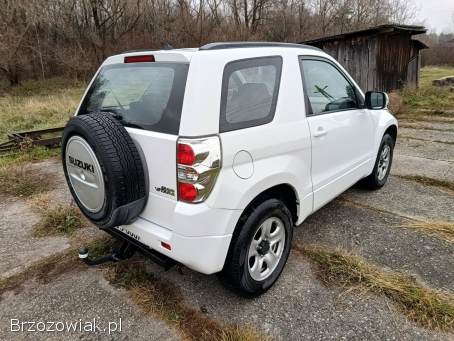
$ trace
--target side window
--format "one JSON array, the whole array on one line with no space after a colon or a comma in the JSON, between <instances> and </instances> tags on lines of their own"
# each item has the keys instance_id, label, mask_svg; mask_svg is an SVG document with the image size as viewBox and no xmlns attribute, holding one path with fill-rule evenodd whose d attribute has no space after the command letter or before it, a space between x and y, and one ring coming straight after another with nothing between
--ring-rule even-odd
<instances>
[{"instance_id":1,"label":"side window","mask_svg":"<svg viewBox=\"0 0 454 341\"><path fill-rule=\"evenodd\" d=\"M222 85L221 105L220 116L220 132L230 131L265 124L271 122L274 116L276 105L280 81L282 65L282 57L266 57L235 61L227 64L224 70Z\"/></svg>"},{"instance_id":2,"label":"side window","mask_svg":"<svg viewBox=\"0 0 454 341\"><path fill-rule=\"evenodd\" d=\"M306 91L312 110L312 114L317 114L331 111L346 110L350 108L357 108L358 106L355 90L352 84L341 74L339 70L329 63L318 60L307 60L303 59L301 61Z\"/></svg>"}]
</instances>

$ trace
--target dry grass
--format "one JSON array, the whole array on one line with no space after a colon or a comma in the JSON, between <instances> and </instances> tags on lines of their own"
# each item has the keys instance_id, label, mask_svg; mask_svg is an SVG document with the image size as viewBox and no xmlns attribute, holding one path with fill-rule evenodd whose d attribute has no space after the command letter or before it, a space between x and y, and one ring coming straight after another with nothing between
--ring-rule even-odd
<instances>
[{"instance_id":1,"label":"dry grass","mask_svg":"<svg viewBox=\"0 0 454 341\"><path fill-rule=\"evenodd\" d=\"M449 181L436 179L428 177L416 175L393 175L395 176L404 179L417 182L425 186L429 186L436 187L446 190L454 192L454 183Z\"/></svg>"},{"instance_id":2,"label":"dry grass","mask_svg":"<svg viewBox=\"0 0 454 341\"><path fill-rule=\"evenodd\" d=\"M39 174L31 169L30 166L24 165L16 167L4 167L0 168L0 193L10 195L21 197L27 197L47 191L52 187L52 183L48 176Z\"/></svg>"},{"instance_id":3,"label":"dry grass","mask_svg":"<svg viewBox=\"0 0 454 341\"><path fill-rule=\"evenodd\" d=\"M191 340L226 340L230 341L239 340L253 341L258 340L266 340L268 338L260 334L253 328L249 326L243 327L230 325L226 326L210 319L198 311L189 307L184 304L184 298L176 286L169 282L165 282L146 272L144 261L137 260L133 262L116 264L109 269L108 276L109 281L114 284L126 288L130 291L133 301L137 304L148 314L156 315L169 324L179 329L185 337Z\"/></svg>"},{"instance_id":4,"label":"dry grass","mask_svg":"<svg viewBox=\"0 0 454 341\"><path fill-rule=\"evenodd\" d=\"M318 267L317 275L326 285L339 285L346 288L361 288L378 294L382 294L389 298L396 306L402 312L410 319L422 327L445 331L454 331L454 295L434 290L426 287L417 282L414 278L402 273L381 270L376 266L368 263L359 257L354 255L339 251L331 251L319 247L298 249L303 254L312 260Z\"/></svg>"},{"instance_id":5,"label":"dry grass","mask_svg":"<svg viewBox=\"0 0 454 341\"><path fill-rule=\"evenodd\" d=\"M75 81L63 78L55 78L42 81L28 81L20 86L8 89L0 98L0 132L0 141L5 140L8 132L52 127L57 126L64 125L74 112L81 98L85 84L79 81Z\"/></svg>"},{"instance_id":6,"label":"dry grass","mask_svg":"<svg viewBox=\"0 0 454 341\"><path fill-rule=\"evenodd\" d=\"M454 74L454 68L450 67L426 67L421 69L421 79L419 88L414 90L406 89L402 90L402 95L404 102L403 109L399 112L412 116L418 116L417 110L430 108L439 112L438 116L445 115L453 117L454 115L446 112L454 108L454 93L447 88L437 87L432 86L432 81L435 79Z\"/></svg>"},{"instance_id":7,"label":"dry grass","mask_svg":"<svg viewBox=\"0 0 454 341\"><path fill-rule=\"evenodd\" d=\"M438 237L454 244L454 222L438 221L411 221L403 224L397 225L395 226L412 229L424 232L424 233Z\"/></svg>"},{"instance_id":8,"label":"dry grass","mask_svg":"<svg viewBox=\"0 0 454 341\"><path fill-rule=\"evenodd\" d=\"M39 237L61 235L70 235L75 231L89 224L78 208L74 203L67 205L60 205L54 208L50 208L40 209L41 220L33 227L33 237Z\"/></svg>"},{"instance_id":9,"label":"dry grass","mask_svg":"<svg viewBox=\"0 0 454 341\"><path fill-rule=\"evenodd\" d=\"M7 291L14 290L18 290L24 282L33 278L43 283L47 283L66 272L78 269L82 266L86 266L78 259L77 253L78 249L77 247L72 247L63 252L52 255L31 265L22 271L12 276L5 278L0 278L0 295ZM102 237L88 242L87 245L90 250L90 255L94 257L97 255L107 252L110 248L113 240L109 237Z\"/></svg>"},{"instance_id":10,"label":"dry grass","mask_svg":"<svg viewBox=\"0 0 454 341\"><path fill-rule=\"evenodd\" d=\"M36 147L25 150L22 150L10 152L6 154L0 154L0 167L4 167L14 165L19 165L28 162L32 162L46 159L60 155L60 148L52 148L52 149L44 147Z\"/></svg>"},{"instance_id":11,"label":"dry grass","mask_svg":"<svg viewBox=\"0 0 454 341\"><path fill-rule=\"evenodd\" d=\"M402 224L397 224L392 226L397 227L410 228L438 238L450 242L454 242L454 223L450 222L438 221L425 221L417 220L412 217L399 214L395 212L377 208L369 205L356 202L342 197L343 198L337 199L344 204L356 207L359 207L377 212L386 214L390 214L401 218L406 222Z\"/></svg>"}]
</instances>

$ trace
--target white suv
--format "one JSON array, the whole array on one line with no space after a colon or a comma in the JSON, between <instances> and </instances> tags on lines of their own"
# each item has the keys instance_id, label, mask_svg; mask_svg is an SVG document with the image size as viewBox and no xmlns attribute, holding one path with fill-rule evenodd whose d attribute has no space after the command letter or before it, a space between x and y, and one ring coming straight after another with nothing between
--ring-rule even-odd
<instances>
[{"instance_id":1,"label":"white suv","mask_svg":"<svg viewBox=\"0 0 454 341\"><path fill-rule=\"evenodd\" d=\"M281 43L214 43L195 49L180 49L153 51L134 51L110 57L103 63L88 87L75 116L65 128L62 144L64 170L71 193L83 213L94 223L107 232L134 245L157 260L174 260L204 274L219 273L226 284L247 295L257 295L269 289L282 272L291 248L293 227L360 180L371 189L385 185L390 170L397 131L397 122L387 109L387 95L380 92L363 93L355 82L335 60L320 50L309 46Z\"/></svg>"}]
</instances>

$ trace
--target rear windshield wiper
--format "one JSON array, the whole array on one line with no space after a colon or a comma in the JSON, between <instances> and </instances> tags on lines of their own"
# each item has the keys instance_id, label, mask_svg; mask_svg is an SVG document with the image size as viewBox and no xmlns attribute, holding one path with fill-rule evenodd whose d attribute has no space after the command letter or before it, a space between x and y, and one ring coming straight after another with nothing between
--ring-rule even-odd
<instances>
[{"instance_id":1,"label":"rear windshield wiper","mask_svg":"<svg viewBox=\"0 0 454 341\"><path fill-rule=\"evenodd\" d=\"M141 129L145 129L143 127L137 124L124 120L122 115L117 112L113 111L111 112L107 112L110 114L122 124L123 126L128 127Z\"/></svg>"}]
</instances>

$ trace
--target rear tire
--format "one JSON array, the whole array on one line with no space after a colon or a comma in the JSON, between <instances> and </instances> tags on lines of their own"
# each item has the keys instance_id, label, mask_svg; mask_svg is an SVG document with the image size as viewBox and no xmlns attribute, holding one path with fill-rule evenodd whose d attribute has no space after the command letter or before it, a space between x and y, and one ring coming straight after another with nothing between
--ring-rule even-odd
<instances>
[{"instance_id":1,"label":"rear tire","mask_svg":"<svg viewBox=\"0 0 454 341\"><path fill-rule=\"evenodd\" d=\"M264 293L277 281L286 263L290 251L293 232L292 216L285 204L278 199L268 199L258 205L247 210L243 215L239 222L231 242L225 265L221 273L221 281L229 288L244 296L254 297Z\"/></svg>"},{"instance_id":2,"label":"rear tire","mask_svg":"<svg viewBox=\"0 0 454 341\"><path fill-rule=\"evenodd\" d=\"M366 188L374 190L381 188L386 183L391 169L393 157L393 151L395 142L391 135L385 134L382 139L374 167L373 171L368 177L364 178L361 182Z\"/></svg>"}]
</instances>

